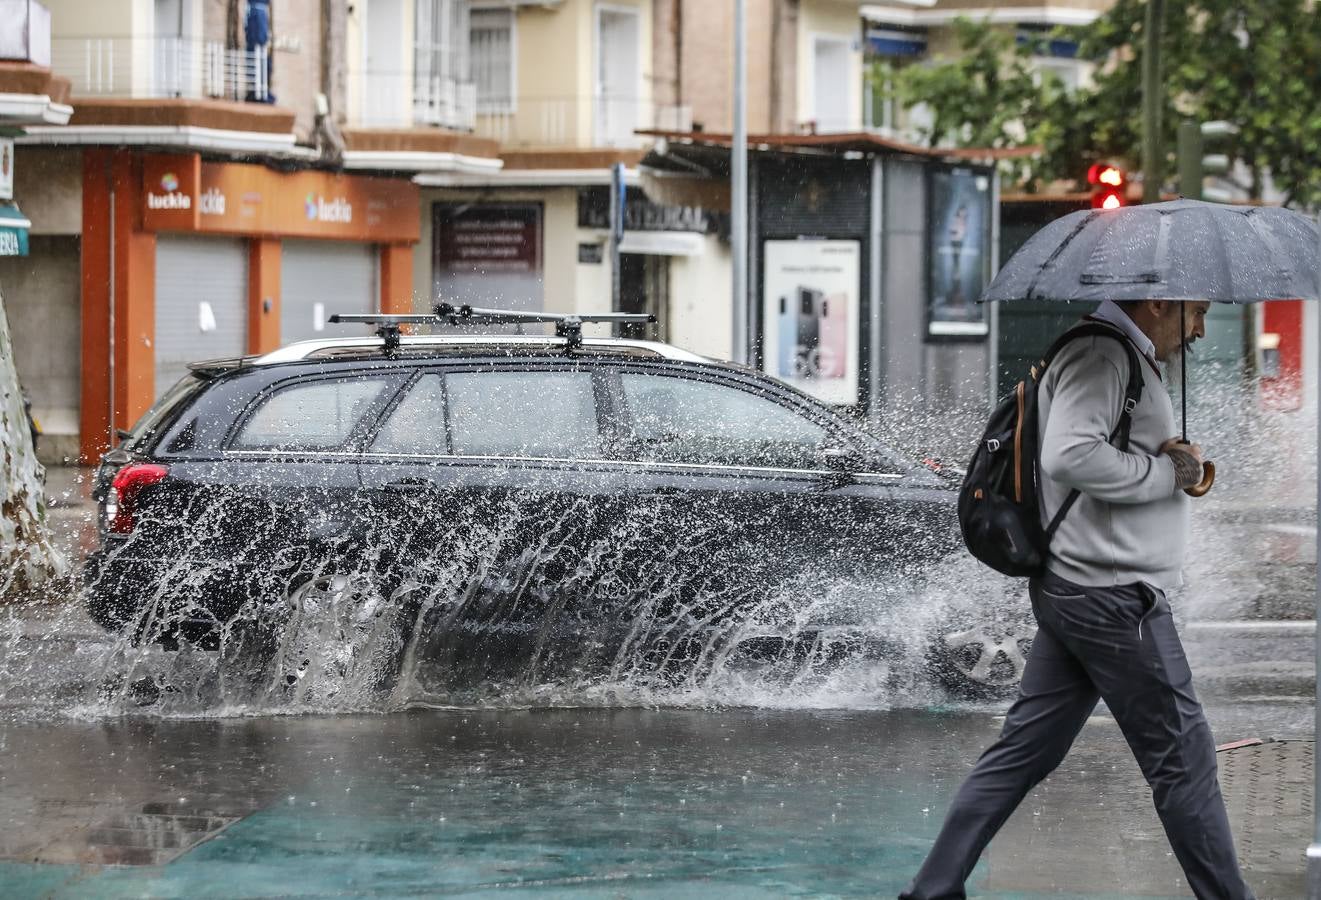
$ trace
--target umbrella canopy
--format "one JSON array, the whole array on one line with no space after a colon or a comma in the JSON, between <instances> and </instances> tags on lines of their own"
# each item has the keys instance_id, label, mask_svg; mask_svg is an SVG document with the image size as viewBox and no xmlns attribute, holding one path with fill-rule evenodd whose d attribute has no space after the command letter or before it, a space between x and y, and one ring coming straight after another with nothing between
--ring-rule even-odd
<instances>
[{"instance_id":1,"label":"umbrella canopy","mask_svg":"<svg viewBox=\"0 0 1321 900\"><path fill-rule=\"evenodd\" d=\"M1037 232L1004 266L980 298L981 302L1024 299L1062 301L1159 300L1243 303L1277 299L1321 299L1318 290L1318 228L1311 218L1282 208L1230 206L1188 199L1108 210L1084 210L1058 218Z\"/></svg>"}]
</instances>

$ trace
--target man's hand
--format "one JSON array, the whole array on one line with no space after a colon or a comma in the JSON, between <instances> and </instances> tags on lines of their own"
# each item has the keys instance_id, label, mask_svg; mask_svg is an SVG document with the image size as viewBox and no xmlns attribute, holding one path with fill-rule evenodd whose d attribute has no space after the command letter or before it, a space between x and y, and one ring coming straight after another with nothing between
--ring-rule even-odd
<instances>
[{"instance_id":1,"label":"man's hand","mask_svg":"<svg viewBox=\"0 0 1321 900\"><path fill-rule=\"evenodd\" d=\"M1201 448L1195 444L1185 442L1178 436L1164 442L1160 447L1158 453L1170 456L1175 466L1177 488L1181 489L1194 486L1202 482L1203 474L1203 458Z\"/></svg>"}]
</instances>

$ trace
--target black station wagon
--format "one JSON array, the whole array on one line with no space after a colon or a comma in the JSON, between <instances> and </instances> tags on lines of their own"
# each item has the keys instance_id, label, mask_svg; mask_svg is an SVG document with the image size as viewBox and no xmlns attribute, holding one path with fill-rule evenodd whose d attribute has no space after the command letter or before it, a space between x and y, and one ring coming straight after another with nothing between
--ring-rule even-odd
<instances>
[{"instance_id":1,"label":"black station wagon","mask_svg":"<svg viewBox=\"0 0 1321 900\"><path fill-rule=\"evenodd\" d=\"M539 683L586 671L608 678L700 679L718 667L754 665L796 673L862 652L912 654L917 631L923 658L949 680L977 690L1015 683L1030 631L1000 634L927 611L928 576L958 545L951 479L926 464L908 462L846 416L767 376L650 341L533 336L395 335L303 342L259 357L199 363L105 456L98 474L102 540L85 567L86 603L96 622L139 643L188 644L250 659L255 688L294 691L332 669L393 687L404 672L411 690L439 693L510 678Z\"/></svg>"}]
</instances>

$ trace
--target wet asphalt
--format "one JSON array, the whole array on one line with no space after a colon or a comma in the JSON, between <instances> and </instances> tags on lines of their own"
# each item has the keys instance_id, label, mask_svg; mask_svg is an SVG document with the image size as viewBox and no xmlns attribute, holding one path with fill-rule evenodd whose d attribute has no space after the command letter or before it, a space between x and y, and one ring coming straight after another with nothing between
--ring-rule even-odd
<instances>
[{"instance_id":1,"label":"wet asphalt","mask_svg":"<svg viewBox=\"0 0 1321 900\"><path fill-rule=\"evenodd\" d=\"M957 782L1000 726L993 709L834 710L581 709L419 710L387 715L269 717L187 720L136 719L0 723L0 894L9 897L388 897L488 895L511 891L547 896L894 896L918 865ZM1102 714L1090 721L1065 765L1026 799L972 876L970 892L981 897L1187 896L1140 777L1113 722ZM1280 798L1250 797L1226 785L1245 866L1259 897L1301 897L1309 784L1297 783ZM1262 703L1210 708L1218 741L1268 729L1277 738L1308 735L1310 706ZM1281 742L1279 748L1311 748L1311 743Z\"/></svg>"},{"instance_id":2,"label":"wet asphalt","mask_svg":"<svg viewBox=\"0 0 1321 900\"><path fill-rule=\"evenodd\" d=\"M384 897L485 896L511 891L543 897L893 897L917 867L961 778L999 729L1004 702L958 703L933 693L898 707L879 697L859 708L855 691L833 709L830 696L755 695L746 706L715 705L692 695L673 706L594 696L477 709L430 708L366 715L269 715L258 709L161 717L146 710L107 711L60 705L57 686L32 669L8 685L0 710L0 897ZM1307 510L1209 508L1220 527L1198 531L1195 565L1179 609L1188 653L1218 744L1257 738L1271 742L1221 753L1222 780L1247 878L1260 897L1300 897L1312 814L1314 516ZM1030 795L992 845L968 885L976 897L1180 897L1189 895L1122 737L1101 706L1061 768ZM48 607L10 631L48 640L65 676L79 666L77 615ZM53 513L71 547L87 540L85 508L71 502Z\"/></svg>"}]
</instances>

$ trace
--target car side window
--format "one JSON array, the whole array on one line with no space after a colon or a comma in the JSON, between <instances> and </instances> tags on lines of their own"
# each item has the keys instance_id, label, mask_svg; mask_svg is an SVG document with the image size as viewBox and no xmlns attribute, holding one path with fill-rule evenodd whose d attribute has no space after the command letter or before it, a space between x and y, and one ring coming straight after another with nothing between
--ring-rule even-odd
<instances>
[{"instance_id":1,"label":"car side window","mask_svg":"<svg viewBox=\"0 0 1321 900\"><path fill-rule=\"evenodd\" d=\"M371 446L373 452L413 455L440 455L449 453L445 422L445 394L442 376L438 374L426 374L417 381L389 416Z\"/></svg>"},{"instance_id":2,"label":"car side window","mask_svg":"<svg viewBox=\"0 0 1321 900\"><path fill-rule=\"evenodd\" d=\"M621 376L623 392L631 420L632 442L639 457L646 461L784 468L820 468L816 452L828 439L827 429L804 415L773 400L734 386L665 375L626 373Z\"/></svg>"},{"instance_id":3,"label":"car side window","mask_svg":"<svg viewBox=\"0 0 1321 900\"><path fill-rule=\"evenodd\" d=\"M384 378L359 378L328 380L297 384L279 389L265 399L244 424L230 446L234 449L265 450L328 451L342 448L355 427L389 384Z\"/></svg>"},{"instance_id":4,"label":"car side window","mask_svg":"<svg viewBox=\"0 0 1321 900\"><path fill-rule=\"evenodd\" d=\"M589 372L501 371L446 374L452 451L455 455L548 458L598 458L602 453L592 378Z\"/></svg>"}]
</instances>

